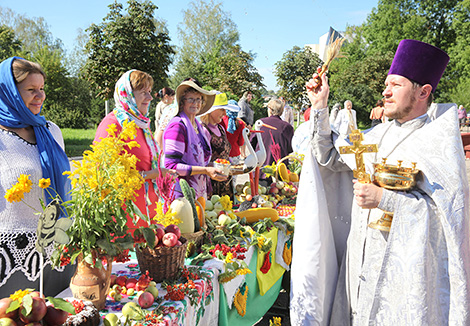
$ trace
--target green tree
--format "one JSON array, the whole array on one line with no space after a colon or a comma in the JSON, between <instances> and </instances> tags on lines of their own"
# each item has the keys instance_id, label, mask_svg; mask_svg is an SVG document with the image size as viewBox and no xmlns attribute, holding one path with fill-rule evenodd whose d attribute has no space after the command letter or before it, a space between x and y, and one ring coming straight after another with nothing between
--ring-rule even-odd
<instances>
[{"instance_id":1,"label":"green tree","mask_svg":"<svg viewBox=\"0 0 470 326\"><path fill-rule=\"evenodd\" d=\"M206 62L204 62L202 76L200 80L203 84L223 92L228 92L240 96L248 89L253 90L258 89L264 86L262 82L263 77L258 73L257 69L253 65L254 58L252 54L243 51L239 45L236 45L231 47L225 55L221 56L221 47L219 46L212 51L206 58Z\"/></svg>"},{"instance_id":2,"label":"green tree","mask_svg":"<svg viewBox=\"0 0 470 326\"><path fill-rule=\"evenodd\" d=\"M308 47L301 48L295 45L292 49L284 53L282 59L275 63L275 71L274 73L277 79L277 83L281 88L278 94L291 101L299 108L301 108L303 104L308 103L308 100L305 89L305 84L316 70L322 63L322 62L318 55L315 53Z\"/></svg>"},{"instance_id":3,"label":"green tree","mask_svg":"<svg viewBox=\"0 0 470 326\"><path fill-rule=\"evenodd\" d=\"M166 85L168 76L167 72L175 52L169 43L170 39L168 34L159 32L155 23L154 12L157 7L148 1L128 0L127 13L122 13L123 5L116 2L108 6L111 10L100 25L92 24L87 30L89 34L89 39L85 47L88 57L84 69L84 75L98 91L99 96L105 99L111 98L114 90L114 86L119 77L128 70L137 69L149 73L154 79L155 83L154 87L159 88Z\"/></svg>"},{"instance_id":4,"label":"green tree","mask_svg":"<svg viewBox=\"0 0 470 326\"><path fill-rule=\"evenodd\" d=\"M12 29L5 25L0 25L0 62L18 53L21 49L21 42L15 37L15 33Z\"/></svg>"},{"instance_id":5,"label":"green tree","mask_svg":"<svg viewBox=\"0 0 470 326\"><path fill-rule=\"evenodd\" d=\"M470 42L470 35L468 32L470 29L470 0L463 0L456 6L456 10L453 22L453 28L456 34L456 39L454 44L451 48L449 52L451 59L448 66L446 75L449 81L446 85L446 93L442 94L449 102L453 102L464 105L465 108L470 108L470 98L469 94L470 84L470 49L468 45Z\"/></svg>"},{"instance_id":6,"label":"green tree","mask_svg":"<svg viewBox=\"0 0 470 326\"><path fill-rule=\"evenodd\" d=\"M364 125L370 125L369 115L377 100L382 98L382 92L384 88L384 82L392 61L394 53L390 51L382 54L370 55L361 60L356 61L352 63L347 63L348 58L339 58L333 62L330 68L330 94L331 102L343 102L346 100L351 100L357 113L357 120ZM347 56L347 48L344 55Z\"/></svg>"},{"instance_id":7,"label":"green tree","mask_svg":"<svg viewBox=\"0 0 470 326\"><path fill-rule=\"evenodd\" d=\"M9 27L14 31L16 36L22 43L22 50L25 52L34 53L46 45L53 50L59 50L63 51L63 45L61 39L55 39L49 29L49 26L43 17L30 18L25 15L21 15L14 12L9 8L0 7L0 21Z\"/></svg>"},{"instance_id":8,"label":"green tree","mask_svg":"<svg viewBox=\"0 0 470 326\"><path fill-rule=\"evenodd\" d=\"M175 67L175 72L171 80L171 84L174 88L183 80L188 77L200 79L203 72L205 63L214 51L218 52L218 56L224 56L229 53L239 40L239 34L235 23L232 21L230 13L224 11L220 2L198 0L189 3L188 9L183 12L183 22L178 25L178 37L182 46L178 50L178 55Z\"/></svg>"}]
</instances>

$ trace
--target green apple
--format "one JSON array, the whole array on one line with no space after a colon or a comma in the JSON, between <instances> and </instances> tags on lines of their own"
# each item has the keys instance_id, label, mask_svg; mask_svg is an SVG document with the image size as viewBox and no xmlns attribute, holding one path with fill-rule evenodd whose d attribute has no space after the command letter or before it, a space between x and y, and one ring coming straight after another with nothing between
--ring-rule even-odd
<instances>
[{"instance_id":1,"label":"green apple","mask_svg":"<svg viewBox=\"0 0 470 326\"><path fill-rule=\"evenodd\" d=\"M150 284L145 291L151 293L153 295L154 299L157 299L159 293L158 289L154 286L150 286Z\"/></svg>"},{"instance_id":2,"label":"green apple","mask_svg":"<svg viewBox=\"0 0 470 326\"><path fill-rule=\"evenodd\" d=\"M117 315L113 313L108 313L105 317L103 322L105 326L117 326L119 319Z\"/></svg>"}]
</instances>

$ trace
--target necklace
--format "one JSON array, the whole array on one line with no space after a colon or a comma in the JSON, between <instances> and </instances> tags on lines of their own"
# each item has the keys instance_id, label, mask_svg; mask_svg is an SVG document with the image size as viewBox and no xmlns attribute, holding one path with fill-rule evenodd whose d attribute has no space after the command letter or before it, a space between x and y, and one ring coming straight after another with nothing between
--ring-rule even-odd
<instances>
[{"instance_id":1,"label":"necklace","mask_svg":"<svg viewBox=\"0 0 470 326\"><path fill-rule=\"evenodd\" d=\"M412 130L399 141L397 142L393 148L389 151L387 155L381 157L384 158L388 158L389 155L402 143L412 134L417 130L420 128L416 128ZM388 132L394 123L392 122L387 128L380 139L378 145L379 150L380 150L382 142L385 136ZM377 163L377 154L379 153L375 153L375 160Z\"/></svg>"},{"instance_id":2,"label":"necklace","mask_svg":"<svg viewBox=\"0 0 470 326\"><path fill-rule=\"evenodd\" d=\"M192 124L193 128L197 135L199 132L197 126L197 125Z\"/></svg>"}]
</instances>

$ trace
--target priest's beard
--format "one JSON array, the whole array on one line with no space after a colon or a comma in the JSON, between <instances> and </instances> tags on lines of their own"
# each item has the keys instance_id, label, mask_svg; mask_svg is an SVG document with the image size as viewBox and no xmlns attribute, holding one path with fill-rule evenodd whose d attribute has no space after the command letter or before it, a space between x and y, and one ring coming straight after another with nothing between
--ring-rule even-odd
<instances>
[{"instance_id":1,"label":"priest's beard","mask_svg":"<svg viewBox=\"0 0 470 326\"><path fill-rule=\"evenodd\" d=\"M404 118L410 114L416 101L416 98L414 94L412 94L409 101L406 106L402 107L398 107L395 111L396 112L385 113L386 116L390 119L400 120Z\"/></svg>"}]
</instances>

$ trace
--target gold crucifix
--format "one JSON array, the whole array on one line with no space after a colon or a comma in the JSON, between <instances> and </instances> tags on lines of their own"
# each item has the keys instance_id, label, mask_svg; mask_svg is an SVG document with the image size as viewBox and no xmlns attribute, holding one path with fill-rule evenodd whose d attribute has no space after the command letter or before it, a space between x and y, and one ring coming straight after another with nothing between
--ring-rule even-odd
<instances>
[{"instance_id":1,"label":"gold crucifix","mask_svg":"<svg viewBox=\"0 0 470 326\"><path fill-rule=\"evenodd\" d=\"M351 146L339 146L339 154L355 154L356 164L356 169L353 170L353 174L355 178L357 178L359 182L366 183L371 183L370 175L366 173L364 164L363 159L363 154L368 153L377 152L378 148L376 144L368 144L364 145L360 143L363 141L363 134L358 129L354 129L349 135L349 139L354 144Z\"/></svg>"}]
</instances>

